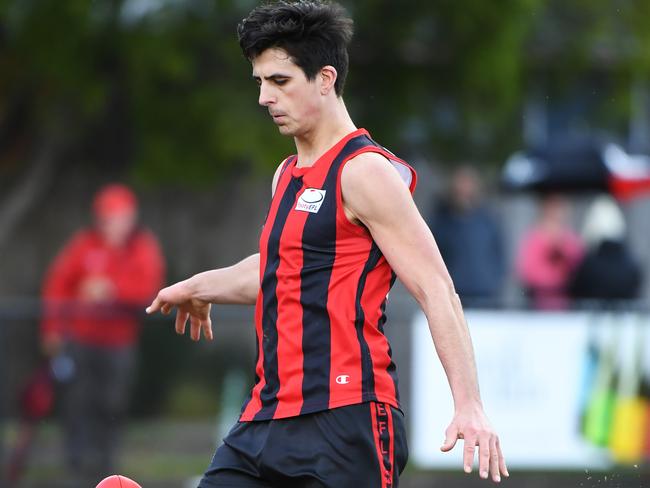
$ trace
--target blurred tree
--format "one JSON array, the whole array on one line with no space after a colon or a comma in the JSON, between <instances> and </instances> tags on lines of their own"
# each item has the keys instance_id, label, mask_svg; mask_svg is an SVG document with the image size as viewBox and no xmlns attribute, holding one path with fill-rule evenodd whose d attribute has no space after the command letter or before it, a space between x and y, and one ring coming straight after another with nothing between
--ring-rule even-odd
<instances>
[{"instance_id":1,"label":"blurred tree","mask_svg":"<svg viewBox=\"0 0 650 488\"><path fill-rule=\"evenodd\" d=\"M425 2L392 2L388 0L360 2L354 9L357 26L357 57L350 90L365 93L365 103L360 103L363 117L381 123L379 130L388 134L400 134L404 143L417 147L424 153L452 159L480 155L482 160L504 153L504 146L513 147L511 125L517 122L518 108L524 87L522 82L528 38L543 5L544 0L504 0L496 7L493 3L476 0Z\"/></svg>"},{"instance_id":2,"label":"blurred tree","mask_svg":"<svg viewBox=\"0 0 650 488\"><path fill-rule=\"evenodd\" d=\"M34 0L5 2L2 9L3 50L1 60L2 72L10 74L2 79L4 122L22 114L24 136L32 143L45 132L63 132L78 145L82 145L91 162L115 168L135 165L137 175L146 180L204 182L222 169L242 160L260 162L275 150L279 156L286 147L275 136L271 127L265 130L256 106L255 85L241 83L249 77L248 68L237 48L234 31L236 23L245 13L244 2L228 1L160 2L111 0L87 1Z\"/></svg>"},{"instance_id":3,"label":"blurred tree","mask_svg":"<svg viewBox=\"0 0 650 488\"><path fill-rule=\"evenodd\" d=\"M38 154L47 153L45 167L55 165L65 153L110 171L129 169L139 181L202 184L241 162L271 169L291 147L291 141L280 138L257 103L255 83L248 83L250 68L242 58L235 37L235 25L257 2L248 0L0 0L0 169L6 176L28 167ZM443 0L435 2L376 0L343 1L355 17L357 33L351 50L353 67L346 96L357 122L372 128L378 139L406 154L412 149L445 159L471 157L499 161L521 142L521 103L529 87L539 78L551 79L553 86L565 86L590 69L614 66L614 87L620 102L610 110L628 110L629 80L646 77L650 66L648 4L645 0L573 0L502 0L498 5L480 0Z\"/></svg>"}]
</instances>

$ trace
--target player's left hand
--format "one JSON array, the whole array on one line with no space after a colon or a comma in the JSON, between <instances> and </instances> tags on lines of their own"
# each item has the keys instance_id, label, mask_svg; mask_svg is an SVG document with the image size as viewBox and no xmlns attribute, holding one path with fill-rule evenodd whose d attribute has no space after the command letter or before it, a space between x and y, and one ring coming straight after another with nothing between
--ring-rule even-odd
<instances>
[{"instance_id":1,"label":"player's left hand","mask_svg":"<svg viewBox=\"0 0 650 488\"><path fill-rule=\"evenodd\" d=\"M494 482L501 482L501 476L509 477L509 475L501 449L499 439L481 408L473 408L462 410L457 410L451 423L445 433L445 440L441 448L444 453L453 449L458 439L464 439L463 463L466 474L471 472L477 445L479 450L479 474L481 478L486 479L490 476Z\"/></svg>"}]
</instances>

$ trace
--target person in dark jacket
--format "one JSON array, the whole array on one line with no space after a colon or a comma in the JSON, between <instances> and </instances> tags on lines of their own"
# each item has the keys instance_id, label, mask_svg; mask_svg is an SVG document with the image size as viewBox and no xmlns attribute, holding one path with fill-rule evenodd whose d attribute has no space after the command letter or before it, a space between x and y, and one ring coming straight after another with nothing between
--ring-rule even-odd
<instances>
[{"instance_id":1,"label":"person in dark jacket","mask_svg":"<svg viewBox=\"0 0 650 488\"><path fill-rule=\"evenodd\" d=\"M461 166L452 175L446 199L438 204L428 222L463 304L469 306L490 306L498 304L501 295L505 273L505 263L501 229L496 219L483 200L481 184L477 173L471 166Z\"/></svg>"},{"instance_id":2,"label":"person in dark jacket","mask_svg":"<svg viewBox=\"0 0 650 488\"><path fill-rule=\"evenodd\" d=\"M642 282L642 274L639 265L628 249L625 241L626 229L624 217L619 207L611 197L603 195L594 200L586 215L583 232L588 251L576 270L570 287L571 297L585 304L589 301L629 300L638 298Z\"/></svg>"}]
</instances>

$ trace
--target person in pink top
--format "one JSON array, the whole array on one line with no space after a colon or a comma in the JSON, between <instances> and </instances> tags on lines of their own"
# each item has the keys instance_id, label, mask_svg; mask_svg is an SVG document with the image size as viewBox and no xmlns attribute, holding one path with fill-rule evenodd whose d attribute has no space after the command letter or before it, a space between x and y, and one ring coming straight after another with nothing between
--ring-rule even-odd
<instances>
[{"instance_id":1,"label":"person in pink top","mask_svg":"<svg viewBox=\"0 0 650 488\"><path fill-rule=\"evenodd\" d=\"M567 287L574 272L584 253L584 246L579 236L569 225L570 209L568 201L560 195L548 195L542 202L538 221L525 235L519 248L516 263L517 277L525 289L533 308L541 310L560 310L568 308L569 302Z\"/></svg>"}]
</instances>

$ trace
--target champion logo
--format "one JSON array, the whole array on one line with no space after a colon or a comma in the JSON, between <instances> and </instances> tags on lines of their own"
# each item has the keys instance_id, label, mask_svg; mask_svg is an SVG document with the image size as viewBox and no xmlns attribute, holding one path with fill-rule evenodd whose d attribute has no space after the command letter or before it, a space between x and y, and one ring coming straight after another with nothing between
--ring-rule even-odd
<instances>
[{"instance_id":1,"label":"champion logo","mask_svg":"<svg viewBox=\"0 0 650 488\"><path fill-rule=\"evenodd\" d=\"M341 375L337 376L335 380L337 384L341 385L348 384L350 381L350 376L346 374Z\"/></svg>"},{"instance_id":2,"label":"champion logo","mask_svg":"<svg viewBox=\"0 0 650 488\"><path fill-rule=\"evenodd\" d=\"M295 210L316 213L318 212L325 198L326 190L316 189L312 188L308 188L299 196Z\"/></svg>"}]
</instances>

